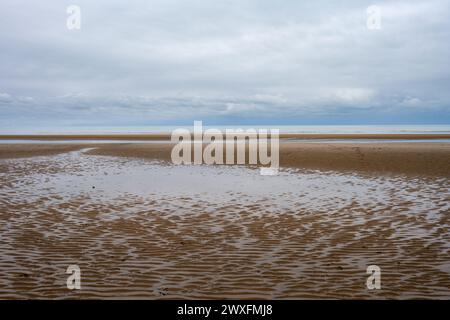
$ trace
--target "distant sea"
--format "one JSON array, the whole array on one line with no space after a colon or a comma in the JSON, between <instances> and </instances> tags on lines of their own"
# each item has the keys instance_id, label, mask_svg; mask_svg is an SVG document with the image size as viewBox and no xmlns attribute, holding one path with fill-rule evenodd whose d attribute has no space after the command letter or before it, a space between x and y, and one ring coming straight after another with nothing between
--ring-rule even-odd
<instances>
[{"instance_id":1,"label":"distant sea","mask_svg":"<svg viewBox=\"0 0 450 320\"><path fill-rule=\"evenodd\" d=\"M258 129L279 129L281 133L350 133L375 133L398 134L409 134L414 133L419 134L450 133L450 124L448 125L271 125L267 126L263 125L233 125L211 126L204 125L203 130L214 128L221 130L230 129L247 129L251 128ZM67 127L43 129L34 129L6 128L0 129L0 134L122 134L169 133L178 128L185 128L189 130L193 130L193 125L181 126L183 125L175 126L165 125L163 126L147 126L87 127Z\"/></svg>"}]
</instances>

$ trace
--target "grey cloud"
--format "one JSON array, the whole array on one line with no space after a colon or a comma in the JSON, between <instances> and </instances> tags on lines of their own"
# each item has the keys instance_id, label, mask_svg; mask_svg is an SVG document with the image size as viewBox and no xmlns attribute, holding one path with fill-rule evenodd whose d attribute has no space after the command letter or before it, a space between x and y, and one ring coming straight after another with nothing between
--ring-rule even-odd
<instances>
[{"instance_id":1,"label":"grey cloud","mask_svg":"<svg viewBox=\"0 0 450 320\"><path fill-rule=\"evenodd\" d=\"M294 1L174 1L62 1L57 3L48 0L30 4L26 1L6 0L0 4L2 15L0 22L0 93L0 114L3 122L22 121L28 117L34 121L50 122L56 119L78 122L133 123L140 122L153 123L189 120L193 118L229 121L292 121L305 119L320 122L321 117L343 121L344 117L360 121L393 117L420 120L427 113L433 119L450 122L449 66L447 61L450 54L450 4L446 1L376 1L382 10L382 30L371 31L366 28L366 9L373 1L346 1L345 5L332 1L316 1L309 3ZM78 4L82 11L82 28L78 31L67 31L65 9L68 4Z\"/></svg>"}]
</instances>

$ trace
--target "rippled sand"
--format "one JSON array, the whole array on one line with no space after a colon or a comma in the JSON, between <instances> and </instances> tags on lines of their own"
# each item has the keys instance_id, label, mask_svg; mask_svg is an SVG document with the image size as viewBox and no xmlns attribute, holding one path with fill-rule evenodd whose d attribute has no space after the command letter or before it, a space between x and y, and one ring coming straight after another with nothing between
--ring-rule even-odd
<instances>
[{"instance_id":1,"label":"rippled sand","mask_svg":"<svg viewBox=\"0 0 450 320\"><path fill-rule=\"evenodd\" d=\"M384 176L282 169L279 176L259 176L259 170L238 166L173 166L162 162L82 154L86 151L20 159L0 159L0 298L319 298L450 298L450 237L449 233L450 187L447 177L414 178L398 175ZM66 288L66 267L72 264L80 265L82 290L71 291ZM382 274L382 290L366 289L366 267L373 264L380 266Z\"/></svg>"}]
</instances>

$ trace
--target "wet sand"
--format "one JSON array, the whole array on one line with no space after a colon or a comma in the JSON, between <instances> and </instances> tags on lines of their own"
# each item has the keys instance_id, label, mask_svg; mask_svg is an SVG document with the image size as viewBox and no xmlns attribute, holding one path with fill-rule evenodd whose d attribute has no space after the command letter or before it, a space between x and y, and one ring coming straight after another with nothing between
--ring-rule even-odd
<instances>
[{"instance_id":1,"label":"wet sand","mask_svg":"<svg viewBox=\"0 0 450 320\"><path fill-rule=\"evenodd\" d=\"M294 142L284 143L281 139L280 148L280 166L285 167L324 170L333 170L351 172L360 172L392 174L425 175L450 177L450 143L438 142L428 143L424 142L368 143L310 143ZM170 161L170 154L173 147L172 143L147 143L81 144L44 144L35 143L31 144L0 144L0 158L12 158L56 154L80 149L84 147L94 148L87 153L93 155L102 155Z\"/></svg>"},{"instance_id":2,"label":"wet sand","mask_svg":"<svg viewBox=\"0 0 450 320\"><path fill-rule=\"evenodd\" d=\"M446 143L306 144L296 143L281 144L280 157L282 167L279 176L264 177L252 168L244 166L173 166L167 161L171 144L0 145L0 299L47 298L136 298L153 299L176 298L276 298L281 299L304 298L441 298L450 299L450 222L449 147ZM82 291L71 291L66 288L66 267L77 263L82 271ZM382 272L382 290L366 289L366 267L372 264L380 265Z\"/></svg>"},{"instance_id":3,"label":"wet sand","mask_svg":"<svg viewBox=\"0 0 450 320\"><path fill-rule=\"evenodd\" d=\"M280 143L280 166L285 167L324 170L333 170L351 172L357 172L418 175L450 176L450 143L366 143L362 144L340 143L327 143L315 144L294 142L296 143ZM90 154L165 160L170 162L170 155L173 145L169 144L125 144L123 145L105 145L88 152Z\"/></svg>"},{"instance_id":4,"label":"wet sand","mask_svg":"<svg viewBox=\"0 0 450 320\"><path fill-rule=\"evenodd\" d=\"M0 159L13 158L22 158L39 156L52 155L73 151L81 149L84 145L74 144L61 144L57 145L41 144L0 144Z\"/></svg>"}]
</instances>

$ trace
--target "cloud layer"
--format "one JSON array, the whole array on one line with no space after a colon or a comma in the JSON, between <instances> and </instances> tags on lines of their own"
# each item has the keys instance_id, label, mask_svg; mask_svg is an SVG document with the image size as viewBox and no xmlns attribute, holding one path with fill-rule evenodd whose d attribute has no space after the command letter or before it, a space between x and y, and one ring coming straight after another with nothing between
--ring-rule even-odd
<instances>
[{"instance_id":1,"label":"cloud layer","mask_svg":"<svg viewBox=\"0 0 450 320\"><path fill-rule=\"evenodd\" d=\"M55 123L75 125L154 124L187 123L197 119L212 123L235 124L402 123L450 123L450 67L448 61L450 54L450 3L444 0L418 1L346 1L345 5L332 1L317 1L302 4L298 1L236 0L220 1L181 0L133 1L41 1L3 0L0 5L0 123L3 127L23 125L50 126ZM68 30L66 26L66 7L72 3L81 7L81 30ZM381 8L381 30L370 30L366 27L367 7L374 4Z\"/></svg>"}]
</instances>

